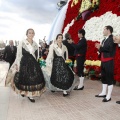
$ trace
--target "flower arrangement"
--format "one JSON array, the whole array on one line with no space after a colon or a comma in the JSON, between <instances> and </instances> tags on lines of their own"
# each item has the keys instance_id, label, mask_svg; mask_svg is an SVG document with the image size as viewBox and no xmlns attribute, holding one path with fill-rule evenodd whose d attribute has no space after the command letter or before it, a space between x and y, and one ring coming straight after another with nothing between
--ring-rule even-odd
<instances>
[{"instance_id":1,"label":"flower arrangement","mask_svg":"<svg viewBox=\"0 0 120 120\"><path fill-rule=\"evenodd\" d=\"M95 79L99 79L97 78L101 77L101 61L99 60L94 61L93 59L93 61L89 60L86 60L85 63L85 70L84 71L85 75L88 75L92 80Z\"/></svg>"},{"instance_id":2,"label":"flower arrangement","mask_svg":"<svg viewBox=\"0 0 120 120\"><path fill-rule=\"evenodd\" d=\"M70 66L74 65L73 64L71 59L66 59L68 60L64 60L66 61L64 62Z\"/></svg>"},{"instance_id":3,"label":"flower arrangement","mask_svg":"<svg viewBox=\"0 0 120 120\"><path fill-rule=\"evenodd\" d=\"M111 12L112 10L112 14L117 14L115 15L120 16L120 0L100 0L100 5L98 0L98 2L97 2L93 0L91 1L94 1L92 5L93 6L95 7L95 4L99 4L99 9L94 12L91 13L87 20L89 20L94 17L96 17L94 18L95 20L97 16L98 17L100 17L102 14L103 16L101 19L102 20L108 20L106 21L98 21L94 22L97 23L97 27L94 23L93 20L91 20L93 24L89 25L89 27L94 28L90 30L94 30L92 32L88 30L88 31L85 32L90 34L90 35L89 38L86 39L91 40L99 40L97 41L101 40L98 35L102 35L102 31L99 28L99 27L103 29L101 26L102 25L105 23L109 25L111 20L113 23L113 20L114 19L108 18L112 16L110 14L107 19L104 19L104 15L107 12ZM74 18L78 16L79 12L79 7L80 9L81 3L82 1L79 0L75 5L71 7L71 5L73 2L73 0L70 0L68 4L68 6L65 21L64 19L64 24L62 30L63 33L64 31L64 30L69 23L70 25L71 26L67 26L69 27L68 31L71 35L73 40L74 40L76 44L77 43L78 39L77 33L79 29L84 27L84 26L87 21L85 21L81 19L78 21L74 21L74 24L72 24L72 27L70 23L71 23L71 22ZM94 37L94 35L90 33L96 33L96 30L98 27L97 34L98 32L97 36L99 37L92 39L94 38L91 39L90 37ZM116 26L114 27L120 29L118 26ZM94 31L95 26L96 28ZM114 23L118 22L117 21L115 22ZM119 22L119 19L118 21ZM96 37L96 34L95 35Z\"/></svg>"},{"instance_id":4,"label":"flower arrangement","mask_svg":"<svg viewBox=\"0 0 120 120\"><path fill-rule=\"evenodd\" d=\"M45 60L41 57L40 59L39 57L39 61L38 59L40 66L41 67L45 67L46 65L46 64Z\"/></svg>"},{"instance_id":5,"label":"flower arrangement","mask_svg":"<svg viewBox=\"0 0 120 120\"><path fill-rule=\"evenodd\" d=\"M101 64L101 61L99 60L93 61L95 60L86 60L84 64L87 66L89 65L92 66L99 66L100 68Z\"/></svg>"},{"instance_id":6,"label":"flower arrangement","mask_svg":"<svg viewBox=\"0 0 120 120\"><path fill-rule=\"evenodd\" d=\"M62 30L64 33L68 32L72 35L71 36L75 43L77 43L79 39L77 33L79 29L84 28L86 32L87 45L88 47L86 56L86 60L91 60L87 62L93 65L85 65L86 73L88 69L91 70L101 71L100 70L100 66L95 65L97 60L100 60L99 55L97 50L94 46L96 42L100 42L99 43L105 38L103 38L103 34L102 32L105 25L112 25L114 29L114 35L119 34L120 26L120 0L92 0L92 8L94 8L93 11L94 11L95 8L95 12L93 12L90 14L86 21L82 19L80 19L77 21L73 20L78 16L80 7L82 2L82 0L70 0L68 4L68 6L66 16ZM114 61L115 65L114 72L114 79L120 82L120 74L119 76L120 70L120 49L118 46L116 49L116 55ZM98 10L97 5L99 8ZM97 10L96 9L97 7ZM90 62L91 61L93 62Z\"/></svg>"}]
</instances>

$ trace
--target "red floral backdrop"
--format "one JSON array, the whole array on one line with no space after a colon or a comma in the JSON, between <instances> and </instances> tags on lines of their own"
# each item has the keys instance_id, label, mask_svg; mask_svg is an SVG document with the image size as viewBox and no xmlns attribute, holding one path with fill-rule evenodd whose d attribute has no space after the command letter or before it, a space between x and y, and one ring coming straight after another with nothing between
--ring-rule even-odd
<instances>
[{"instance_id":1,"label":"red floral backdrop","mask_svg":"<svg viewBox=\"0 0 120 120\"><path fill-rule=\"evenodd\" d=\"M120 15L120 0L100 0L100 2L99 9L91 13L89 17L88 16L88 20L93 17L96 16L98 17L105 13L109 11L112 11L112 13L117 14L119 17ZM78 16L79 10L81 3L81 1L79 0L79 3L78 4L73 6L72 8L71 6L72 0L69 3L67 10L66 16L63 27L62 31L62 33L64 29L67 25L69 23L76 17ZM78 38L77 33L80 28L82 28L86 21L81 19L81 18L77 21L75 21L74 25L70 27L69 31L68 31L71 35L73 40L74 40L76 44L78 40ZM99 58L98 59L97 49L94 47L96 42L97 42L97 39L94 43L92 40L88 40L87 42L88 46L88 50L87 52L86 59L91 60L98 60ZM115 67L114 74L115 74L114 76L115 80L119 81L120 83L120 66L119 68L120 64L120 48L117 47L116 50L116 55L114 60L115 62Z\"/></svg>"}]
</instances>

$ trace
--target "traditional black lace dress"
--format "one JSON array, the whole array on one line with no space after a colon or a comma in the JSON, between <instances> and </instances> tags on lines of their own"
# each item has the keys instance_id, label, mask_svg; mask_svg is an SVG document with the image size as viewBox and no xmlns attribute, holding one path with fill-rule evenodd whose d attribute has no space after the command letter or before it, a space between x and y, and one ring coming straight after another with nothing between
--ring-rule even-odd
<instances>
[{"instance_id":1,"label":"traditional black lace dress","mask_svg":"<svg viewBox=\"0 0 120 120\"><path fill-rule=\"evenodd\" d=\"M34 40L32 46L27 40L23 40L19 45L17 49L17 55L16 59L14 63L10 69L7 76L6 82L6 86L11 85L13 89L16 93L23 94L29 97L36 96L40 96L45 90L45 80L43 74L43 73L38 62L37 61L38 56L36 55L40 54L36 51L38 51L38 47L36 43L35 44ZM18 65L19 70L17 73L16 70L16 65Z\"/></svg>"},{"instance_id":2,"label":"traditional black lace dress","mask_svg":"<svg viewBox=\"0 0 120 120\"><path fill-rule=\"evenodd\" d=\"M24 91L28 91L32 92L37 91L41 91L45 86L45 82L44 77L38 62L36 60L33 56L32 54L31 54L23 48L22 49L22 55L23 55L21 59L20 65L20 69L18 78L15 79L17 80L14 79L16 87L20 90ZM36 50L35 53L37 52Z\"/></svg>"},{"instance_id":3,"label":"traditional black lace dress","mask_svg":"<svg viewBox=\"0 0 120 120\"><path fill-rule=\"evenodd\" d=\"M68 54L66 46L62 45L62 48L59 48L57 44L52 44L49 49L49 53L46 60L46 67L44 67L42 68L43 72L46 82L46 87L50 89L50 90L57 91L62 91L64 90L71 91L75 85L76 81L74 78L74 74L70 67L65 63L65 59L68 59Z\"/></svg>"},{"instance_id":4,"label":"traditional black lace dress","mask_svg":"<svg viewBox=\"0 0 120 120\"><path fill-rule=\"evenodd\" d=\"M65 62L65 60L61 57L63 56L57 56L57 55L54 50L54 56L53 63L52 72L50 80L52 85L58 88L63 90L67 90L72 86L74 79L74 75L72 71L69 67Z\"/></svg>"}]
</instances>

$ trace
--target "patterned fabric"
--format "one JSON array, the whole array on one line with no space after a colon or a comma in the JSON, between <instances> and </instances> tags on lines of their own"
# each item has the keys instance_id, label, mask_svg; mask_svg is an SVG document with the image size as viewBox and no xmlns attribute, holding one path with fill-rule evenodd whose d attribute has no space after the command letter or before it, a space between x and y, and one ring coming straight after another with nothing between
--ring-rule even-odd
<instances>
[{"instance_id":1,"label":"patterned fabric","mask_svg":"<svg viewBox=\"0 0 120 120\"><path fill-rule=\"evenodd\" d=\"M23 48L22 49L22 56L20 64L20 69L18 77L14 77L18 80L14 80L16 86L19 90L28 91L37 91L42 90L45 86L45 82L44 77L38 62L36 60L33 56L32 54L31 54Z\"/></svg>"},{"instance_id":2,"label":"patterned fabric","mask_svg":"<svg viewBox=\"0 0 120 120\"><path fill-rule=\"evenodd\" d=\"M66 90L70 88L72 86L74 79L74 75L72 71L69 67L65 62L65 61L62 56L57 56L57 55L54 50L54 56L53 63L52 72L50 80L52 85L60 89Z\"/></svg>"}]
</instances>

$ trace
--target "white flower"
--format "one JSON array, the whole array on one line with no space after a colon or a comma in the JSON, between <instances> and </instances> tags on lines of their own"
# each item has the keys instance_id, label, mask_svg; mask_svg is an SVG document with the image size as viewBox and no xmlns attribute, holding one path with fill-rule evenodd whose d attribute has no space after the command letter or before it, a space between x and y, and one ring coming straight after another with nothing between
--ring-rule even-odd
<instances>
[{"instance_id":1,"label":"white flower","mask_svg":"<svg viewBox=\"0 0 120 120\"><path fill-rule=\"evenodd\" d=\"M86 32L86 39L90 40L94 40L92 41L96 40L100 41L103 40L104 36L103 38L103 33L102 33L105 26L110 25L112 26L114 30L113 34L117 34L119 33L120 35L120 17L119 17L115 14L114 14L111 12L106 12L106 13L102 15L99 17L92 17L91 19L87 20L84 26L84 28Z\"/></svg>"}]
</instances>

